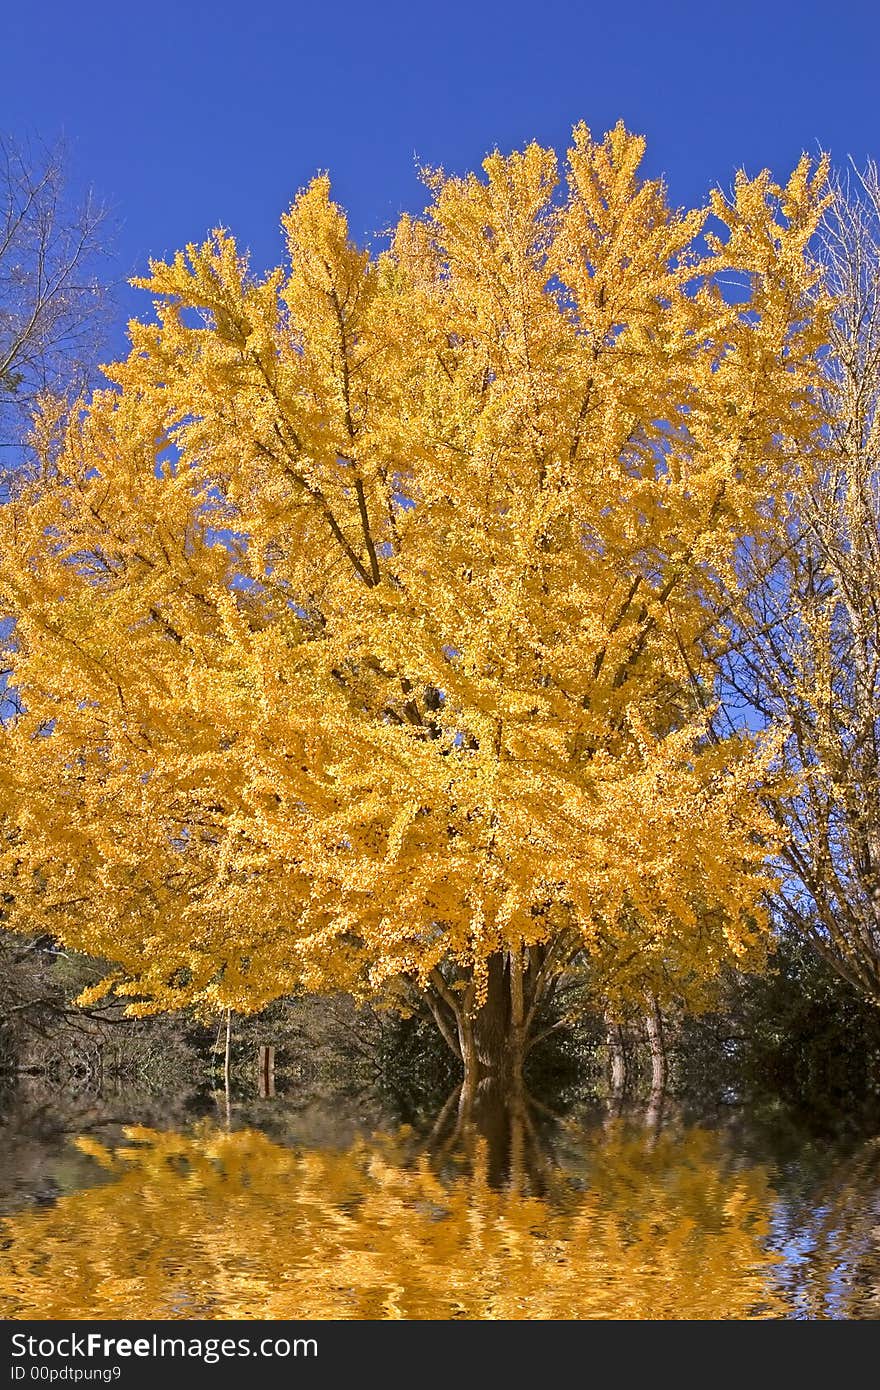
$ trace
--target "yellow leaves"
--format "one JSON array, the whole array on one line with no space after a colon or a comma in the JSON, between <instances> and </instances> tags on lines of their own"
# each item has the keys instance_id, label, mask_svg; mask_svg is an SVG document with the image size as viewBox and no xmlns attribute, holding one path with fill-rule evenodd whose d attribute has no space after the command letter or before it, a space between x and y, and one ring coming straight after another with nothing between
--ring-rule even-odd
<instances>
[{"instance_id":1,"label":"yellow leaves","mask_svg":"<svg viewBox=\"0 0 880 1390\"><path fill-rule=\"evenodd\" d=\"M286 236L293 283L300 279L309 290L337 297L343 305L349 298L369 260L367 253L357 251L349 240L347 221L342 209L330 199L330 181L328 175L319 175L296 198L291 208L281 219Z\"/></svg>"},{"instance_id":2,"label":"yellow leaves","mask_svg":"<svg viewBox=\"0 0 880 1390\"><path fill-rule=\"evenodd\" d=\"M790 228L798 228L802 232L804 244L815 229L817 215L821 216L834 197L828 190L830 167L830 156L824 151L815 165L807 155L803 153L781 194L780 200L782 212Z\"/></svg>"},{"instance_id":3,"label":"yellow leaves","mask_svg":"<svg viewBox=\"0 0 880 1390\"><path fill-rule=\"evenodd\" d=\"M109 994L119 982L121 977L117 972L104 977L101 981L81 991L74 1002L81 1007L89 1007L99 1002Z\"/></svg>"},{"instance_id":4,"label":"yellow leaves","mask_svg":"<svg viewBox=\"0 0 880 1390\"><path fill-rule=\"evenodd\" d=\"M599 1142L569 1137L559 1188L538 1197L518 1183L493 1184L485 1146L478 1146L471 1163L435 1163L417 1151L409 1128L343 1149L286 1148L251 1130L224 1132L204 1123L188 1134L132 1128L112 1152L86 1138L75 1143L106 1170L99 1185L61 1197L49 1206L12 1214L1 1224L6 1253L0 1277L0 1312L4 1317L101 1318L367 1318L572 1319L784 1316L790 1311L774 1277L778 1255L767 1248L778 1198L761 1166L733 1165L714 1136L695 1128L657 1137L614 1124Z\"/></svg>"},{"instance_id":5,"label":"yellow leaves","mask_svg":"<svg viewBox=\"0 0 880 1390\"><path fill-rule=\"evenodd\" d=\"M329 197L329 178L321 176L299 195L282 221L286 236L291 271L280 292L301 354L301 361L307 384L315 397L318 430L327 433L328 464L330 450L351 457L354 441L365 425L361 375L365 358L377 349L371 341L370 307L373 294L373 273L369 255L350 243L345 215Z\"/></svg>"},{"instance_id":6,"label":"yellow leaves","mask_svg":"<svg viewBox=\"0 0 880 1390\"><path fill-rule=\"evenodd\" d=\"M822 202L821 175L801 163L783 193L763 175L712 206L730 232L707 256L697 249L706 210L671 211L660 183L639 177L644 142L620 126L599 142L577 127L562 190L551 150L489 156L480 177L432 177L427 214L401 220L389 250L376 260L355 245L323 174L301 193L284 219L289 261L258 284L227 232L152 268L141 284L161 301L157 325L134 325L130 358L109 370L116 384L65 425L48 405L37 427L45 479L0 514L0 594L16 624L13 680L28 704L13 736L9 822L19 886L12 916L114 961L138 1011L185 1002L248 1009L297 987L371 989L449 961L478 971L491 951L575 930L588 949L648 957L661 941L672 971L707 974L745 942L758 916L769 827L752 791L766 764L749 741L710 748L697 690L712 688L702 637L720 582L732 574L738 540L762 527L794 453L809 448L817 420L813 274L803 248ZM722 268L752 279L748 304L729 305L713 283Z\"/></svg>"},{"instance_id":7,"label":"yellow leaves","mask_svg":"<svg viewBox=\"0 0 880 1390\"><path fill-rule=\"evenodd\" d=\"M247 260L239 255L234 239L222 229L216 229L209 240L200 245L189 244L185 253L179 251L171 264L150 260L150 276L134 278L131 282L135 287L146 289L175 306L208 310L212 316L214 332L220 341L239 348L244 348L253 326L241 309L247 273Z\"/></svg>"},{"instance_id":8,"label":"yellow leaves","mask_svg":"<svg viewBox=\"0 0 880 1390\"><path fill-rule=\"evenodd\" d=\"M636 172L644 155L646 144L645 138L628 133L621 122L599 142L594 141L587 125L581 121L573 129L571 146L568 152L568 171L572 185L596 227L613 223L614 215L641 190L635 179Z\"/></svg>"},{"instance_id":9,"label":"yellow leaves","mask_svg":"<svg viewBox=\"0 0 880 1390\"><path fill-rule=\"evenodd\" d=\"M499 291L511 272L521 277L530 266L540 266L539 257L549 231L545 224L557 178L555 154L532 143L524 152L503 156L497 151L484 160L485 182L470 174L466 179L438 179L433 181L434 200L429 215L444 252L462 275L487 276Z\"/></svg>"}]
</instances>

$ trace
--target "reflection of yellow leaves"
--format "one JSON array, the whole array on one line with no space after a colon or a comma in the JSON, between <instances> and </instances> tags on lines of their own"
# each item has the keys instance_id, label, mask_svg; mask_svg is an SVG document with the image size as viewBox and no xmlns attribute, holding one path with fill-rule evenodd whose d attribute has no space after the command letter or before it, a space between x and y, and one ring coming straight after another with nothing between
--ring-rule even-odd
<instances>
[{"instance_id":1,"label":"reflection of yellow leaves","mask_svg":"<svg viewBox=\"0 0 880 1390\"><path fill-rule=\"evenodd\" d=\"M81 1136L73 1141L76 1148L85 1155L92 1158L104 1168L111 1169L115 1168L115 1160L113 1155L99 1142L87 1136Z\"/></svg>"},{"instance_id":2,"label":"reflection of yellow leaves","mask_svg":"<svg viewBox=\"0 0 880 1390\"><path fill-rule=\"evenodd\" d=\"M228 1133L205 1126L189 1135L130 1129L126 1136L137 1143L110 1154L91 1139L77 1141L80 1150L116 1167L116 1181L63 1198L51 1210L24 1212L2 1223L8 1247L0 1281L0 1314L11 1318L48 1317L440 1319L733 1318L782 1315L785 1309L771 1282L775 1259L764 1247L773 1196L761 1169L726 1172L715 1140L699 1130L647 1144L644 1135L608 1134L593 1148L586 1142L571 1160L583 1188L559 1176L552 1200L489 1187L479 1154L473 1172L443 1179L422 1156L412 1161L386 1137L358 1143L344 1153L286 1150L255 1131Z\"/></svg>"},{"instance_id":3,"label":"reflection of yellow leaves","mask_svg":"<svg viewBox=\"0 0 880 1390\"><path fill-rule=\"evenodd\" d=\"M124 1126L123 1131L125 1137L134 1143L153 1143L159 1136L158 1132L146 1127L135 1125Z\"/></svg>"}]
</instances>

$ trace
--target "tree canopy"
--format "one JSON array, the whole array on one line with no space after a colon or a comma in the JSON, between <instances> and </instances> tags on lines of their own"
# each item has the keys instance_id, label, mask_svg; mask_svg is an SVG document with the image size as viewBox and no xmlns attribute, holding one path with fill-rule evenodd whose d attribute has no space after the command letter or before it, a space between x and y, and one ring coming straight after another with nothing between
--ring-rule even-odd
<instances>
[{"instance_id":1,"label":"tree canopy","mask_svg":"<svg viewBox=\"0 0 880 1390\"><path fill-rule=\"evenodd\" d=\"M426 212L403 217L378 255L355 246L323 174L298 195L284 221L285 265L260 279L223 229L137 282L153 296L157 321L132 323L130 356L109 369L111 387L68 415L46 403L35 430L43 475L3 509L0 581L20 710L7 733L5 851L10 923L40 929L115 963L107 982L146 1010L187 1003L252 1010L289 991L341 989L406 1003L426 997L451 1045L466 1054L469 1026L500 981L509 1025L522 1036L573 959L601 960L607 996L702 979L757 947L766 923L767 855L778 829L753 789L767 774L769 752L745 729L712 736L713 673L702 639L721 595L737 584L737 552L774 525L775 498L824 419L817 388L828 307L807 249L824 206L825 167L802 159L785 185L763 172L691 211L670 208L663 183L639 173L645 142L619 126L598 141L578 125L561 179L553 152L533 145L463 178L431 172Z\"/></svg>"}]
</instances>

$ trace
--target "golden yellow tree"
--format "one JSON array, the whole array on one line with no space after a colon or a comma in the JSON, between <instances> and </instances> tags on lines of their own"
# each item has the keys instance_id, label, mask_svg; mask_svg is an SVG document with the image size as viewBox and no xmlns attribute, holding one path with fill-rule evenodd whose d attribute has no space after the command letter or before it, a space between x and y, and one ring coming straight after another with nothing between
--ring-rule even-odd
<instances>
[{"instance_id":1,"label":"golden yellow tree","mask_svg":"<svg viewBox=\"0 0 880 1390\"><path fill-rule=\"evenodd\" d=\"M803 160L783 187L765 172L687 213L669 208L663 183L639 176L644 142L619 126L599 141L577 126L561 183L553 152L537 147L485 160L482 176L430 176L426 214L401 219L388 249L375 257L355 246L323 175L299 195L285 218L287 265L257 281L226 231L162 264L140 283L153 295L158 322L131 324L131 355L108 372L114 385L67 421L47 407L36 429L44 476L3 511L0 579L5 610L15 621L11 661L22 710L7 739L5 857L11 923L41 930L116 963L106 985L133 997L136 1011L184 1004L252 1010L289 991L346 989L410 1007L423 1000L471 1078L517 1071L559 977L591 953L643 990L665 960L699 978L746 954L761 938L770 821L755 795L767 758L745 732L714 743L707 733L713 681L699 641L719 586L735 583L735 549L773 523L773 495L819 425L816 360L827 312L806 250L823 206L824 169Z\"/></svg>"}]
</instances>

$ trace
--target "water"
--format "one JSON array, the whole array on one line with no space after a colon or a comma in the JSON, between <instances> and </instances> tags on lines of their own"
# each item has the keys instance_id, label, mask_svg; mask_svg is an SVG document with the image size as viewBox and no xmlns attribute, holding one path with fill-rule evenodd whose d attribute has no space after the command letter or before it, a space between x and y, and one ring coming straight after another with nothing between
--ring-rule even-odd
<instances>
[{"instance_id":1,"label":"water","mask_svg":"<svg viewBox=\"0 0 880 1390\"><path fill-rule=\"evenodd\" d=\"M10 1103L0 1140L0 1316L7 1318L673 1319L856 1319L880 1317L880 1138L842 1116L796 1115L777 1103L690 1110L674 1102L613 1112L597 1102L556 1117L541 1107L525 1107L492 1127L461 1115L455 1098L439 1116L401 1125L381 1102L342 1093L304 1102L295 1095L226 1108L222 1098L59 1098L26 1091Z\"/></svg>"}]
</instances>

